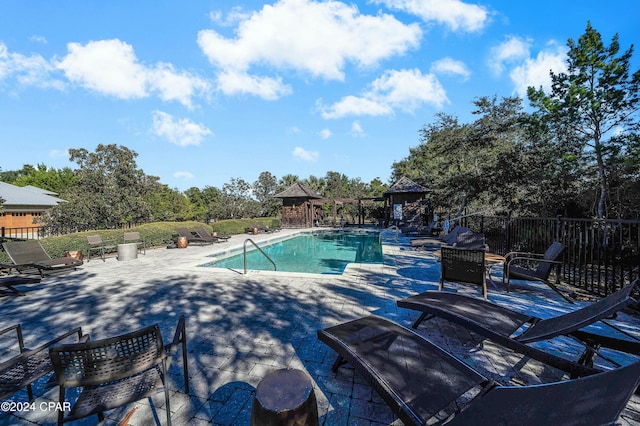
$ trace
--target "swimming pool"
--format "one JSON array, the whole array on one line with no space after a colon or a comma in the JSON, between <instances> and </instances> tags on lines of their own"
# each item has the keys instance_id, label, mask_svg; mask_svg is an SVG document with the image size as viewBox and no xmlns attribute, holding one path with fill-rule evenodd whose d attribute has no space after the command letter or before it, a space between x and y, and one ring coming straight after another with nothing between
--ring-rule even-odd
<instances>
[{"instance_id":1,"label":"swimming pool","mask_svg":"<svg viewBox=\"0 0 640 426\"><path fill-rule=\"evenodd\" d=\"M264 252L276 263L278 271L326 274L342 274L348 263L382 263L382 249L379 239L379 234L374 232L328 232L305 233L261 247ZM256 249L249 251L252 245L247 245L247 269L273 271L273 265ZM243 255L241 250L238 254L227 258L219 259L202 266L237 269L243 270Z\"/></svg>"}]
</instances>

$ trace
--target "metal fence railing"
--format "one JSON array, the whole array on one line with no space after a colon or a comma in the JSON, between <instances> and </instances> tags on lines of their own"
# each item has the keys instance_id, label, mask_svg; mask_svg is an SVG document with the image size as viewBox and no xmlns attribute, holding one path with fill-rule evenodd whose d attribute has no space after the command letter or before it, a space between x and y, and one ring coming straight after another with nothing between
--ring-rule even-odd
<instances>
[{"instance_id":1,"label":"metal fence railing","mask_svg":"<svg viewBox=\"0 0 640 426\"><path fill-rule=\"evenodd\" d=\"M476 215L463 218L460 223L477 232L484 232L491 251L500 254L504 254L510 251L524 251L542 253L554 241L559 241L567 247L563 257L563 264L560 272L562 281L569 284L599 295L606 295L628 284L640 275L640 220L621 220L609 219L605 220L566 218L560 217L550 218L502 217Z\"/></svg>"}]
</instances>

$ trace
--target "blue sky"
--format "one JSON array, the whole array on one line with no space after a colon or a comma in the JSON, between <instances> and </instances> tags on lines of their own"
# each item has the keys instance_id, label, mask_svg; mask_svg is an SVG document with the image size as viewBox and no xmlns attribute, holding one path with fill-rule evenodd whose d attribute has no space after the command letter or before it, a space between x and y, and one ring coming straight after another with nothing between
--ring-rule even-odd
<instances>
[{"instance_id":1,"label":"blue sky","mask_svg":"<svg viewBox=\"0 0 640 426\"><path fill-rule=\"evenodd\" d=\"M608 45L614 33L619 33L621 49L640 45L640 0L487 1L431 0L315 1L309 0L251 1L44 1L0 0L0 167L3 171L19 169L25 164L69 167L68 148L85 148L91 151L100 143L124 145L138 153L137 165L173 188L221 186L235 176L251 183L265 170L280 178L286 174L323 176L331 170L368 182L377 177L388 182L392 163L405 157L419 141L419 130L440 112L456 115L464 122L472 121L472 101L479 96L524 96L527 86L549 86L549 70L563 72L567 38L579 39L589 20ZM640 54L636 49L632 63L634 71L640 67Z\"/></svg>"}]
</instances>

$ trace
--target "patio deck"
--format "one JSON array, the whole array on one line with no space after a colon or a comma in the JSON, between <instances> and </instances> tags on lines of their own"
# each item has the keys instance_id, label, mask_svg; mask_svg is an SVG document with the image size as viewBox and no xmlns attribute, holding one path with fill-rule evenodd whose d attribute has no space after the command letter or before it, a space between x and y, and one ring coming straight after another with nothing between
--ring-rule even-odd
<instances>
[{"instance_id":1,"label":"patio deck","mask_svg":"<svg viewBox=\"0 0 640 426\"><path fill-rule=\"evenodd\" d=\"M432 255L412 250L406 238L384 230L383 237L384 265L350 265L343 275L316 275L251 271L247 276L235 271L197 267L206 261L205 256L234 247L241 247L246 236L235 236L227 243L170 250L158 248L127 262L119 262L114 257L87 262L77 271L61 276L45 278L41 284L24 287L26 297L3 297L0 329L16 323L22 323L26 345L32 346L79 325L94 339L109 337L158 322L168 342L181 314L186 315L191 391L188 396L181 392L182 380L180 363L174 361L170 372L172 420L178 425L249 425L254 388L269 370L287 367L305 370L313 379L322 425L378 425L401 424L372 388L347 365L334 374L330 370L336 354L317 340L316 330L375 313L409 326L417 313L395 307L395 299L438 288L439 265ZM420 327L419 332L500 383L520 385L554 381L563 376L558 371L515 354L443 320L433 319ZM489 286L489 300L541 316L554 315L572 308L545 285L526 284L507 294L502 288ZM164 402L161 392L150 405L148 400L139 401L129 425L145 425L165 422ZM0 424L37 425L55 424L56 412L38 410L21 413L0 413ZM635 394L619 420L622 425L640 425L640 398ZM36 403L57 400L57 388L44 390L44 379L35 384ZM136 404L106 412L105 424L117 424ZM554 350L579 353L581 348L569 339L554 339ZM445 289L480 296L480 289L472 286L448 284ZM623 314L618 318L638 332L639 319ZM250 236L255 242L298 231L283 230L278 234ZM13 395L9 400L27 402L26 390ZM93 416L70 424L97 424L97 417Z\"/></svg>"}]
</instances>

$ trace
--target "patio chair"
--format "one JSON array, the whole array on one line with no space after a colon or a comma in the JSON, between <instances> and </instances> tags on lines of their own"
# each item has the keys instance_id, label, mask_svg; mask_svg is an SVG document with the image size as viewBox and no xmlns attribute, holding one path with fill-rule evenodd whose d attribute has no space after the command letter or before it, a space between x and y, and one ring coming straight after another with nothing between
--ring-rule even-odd
<instances>
[{"instance_id":1,"label":"patio chair","mask_svg":"<svg viewBox=\"0 0 640 426\"><path fill-rule=\"evenodd\" d=\"M195 233L201 238L206 241L209 241L209 239L212 243L225 242L229 240L232 237L227 235L218 236L214 236L204 229L204 228L200 226L194 228Z\"/></svg>"},{"instance_id":2,"label":"patio chair","mask_svg":"<svg viewBox=\"0 0 640 426\"><path fill-rule=\"evenodd\" d=\"M470 231L465 233L458 233L456 241L453 245L454 247L472 250L487 250L484 233L474 233Z\"/></svg>"},{"instance_id":3,"label":"patio chair","mask_svg":"<svg viewBox=\"0 0 640 426\"><path fill-rule=\"evenodd\" d=\"M558 287L549 280L550 273L553 266L563 264L559 260L565 249L564 245L556 241L551 244L544 254L524 252L510 252L505 255L505 260L503 278L503 284L506 277L507 282L507 291L510 291L510 280L513 278L530 281L541 281L551 288L568 302L573 303L571 299L557 288ZM531 268L521 265L524 264L536 263L536 268ZM556 284L559 282L556 277Z\"/></svg>"},{"instance_id":4,"label":"patio chair","mask_svg":"<svg viewBox=\"0 0 640 426\"><path fill-rule=\"evenodd\" d=\"M369 381L382 398L405 425L425 425L430 420L441 420L433 424L462 425L527 425L558 424L567 425L596 424L614 424L640 382L640 362L602 373L576 379L530 386L502 386L491 380L418 334L387 319L376 316L370 316L318 331L318 338L338 353L338 358L333 366L334 372L347 361ZM462 408L452 409L453 403ZM441 411L447 409L443 416Z\"/></svg>"},{"instance_id":5,"label":"patio chair","mask_svg":"<svg viewBox=\"0 0 640 426\"><path fill-rule=\"evenodd\" d=\"M106 253L116 250L117 244L115 239L109 239L103 240L100 235L92 235L87 237L88 248L87 251L87 260L90 261L92 252L99 253L100 257L103 261L106 261Z\"/></svg>"},{"instance_id":6,"label":"patio chair","mask_svg":"<svg viewBox=\"0 0 640 426\"><path fill-rule=\"evenodd\" d=\"M27 273L25 274L37 273L44 277L45 275L58 272L68 271L74 269L83 264L83 261L75 258L69 257L51 258L46 252L39 241L35 240L26 240L28 241L8 242L2 244L3 248L13 263L11 267L20 273Z\"/></svg>"},{"instance_id":7,"label":"patio chair","mask_svg":"<svg viewBox=\"0 0 640 426\"><path fill-rule=\"evenodd\" d=\"M21 325L17 324L6 328L0 331L0 335L4 335L13 331L15 331L19 350L19 354L3 360L0 363L0 400L3 400L26 386L28 395L29 401L33 401L32 383L51 372L53 369L49 356L48 349L53 345L71 337L76 333L79 342L85 341L89 339L89 335L83 335L81 328L76 328L53 339L33 349L26 348L24 344Z\"/></svg>"},{"instance_id":8,"label":"patio chair","mask_svg":"<svg viewBox=\"0 0 640 426\"><path fill-rule=\"evenodd\" d=\"M487 299L487 291L485 267L485 249L475 250L470 250L443 246L441 249L441 275L438 290L441 292L444 286L444 281L450 281L474 284L481 286L484 299Z\"/></svg>"},{"instance_id":9,"label":"patio chair","mask_svg":"<svg viewBox=\"0 0 640 426\"><path fill-rule=\"evenodd\" d=\"M413 323L413 328L417 328L424 320L439 317L461 326L512 350L575 375L591 374L595 357L599 355L608 360L599 350L603 347L626 353L640 355L640 340L605 320L614 314L631 305L639 303L631 294L639 283L637 281L616 292L584 307L571 312L546 319L542 319L476 298L454 293L429 291L397 301L398 307L419 311L422 315ZM528 344L551 339L558 336L568 336L584 345L584 351L577 361L566 360ZM585 326L601 322L619 333L617 337L585 330Z\"/></svg>"},{"instance_id":10,"label":"patio chair","mask_svg":"<svg viewBox=\"0 0 640 426\"><path fill-rule=\"evenodd\" d=\"M182 356L185 393L189 393L185 324L184 316L180 316L172 344L164 346L158 325L148 327L116 337L86 343L57 345L50 349L50 355L56 381L60 388L59 395L59 404L66 403L66 391L70 388L80 388L78 397L69 411L58 410L58 424L96 414L101 422L104 418L103 412L157 394L161 383L164 388L165 404L168 425L171 425L171 414L169 396L169 383L167 372L173 355L177 350L178 345L182 344Z\"/></svg>"},{"instance_id":11,"label":"patio chair","mask_svg":"<svg viewBox=\"0 0 640 426\"><path fill-rule=\"evenodd\" d=\"M24 296L24 293L18 290L14 287L15 285L30 284L36 284L41 282L40 278L31 277L16 275L9 275L7 276L1 276L0 279L0 296L11 295L15 295Z\"/></svg>"},{"instance_id":12,"label":"patio chair","mask_svg":"<svg viewBox=\"0 0 640 426\"><path fill-rule=\"evenodd\" d=\"M436 250L443 245L453 245L456 243L458 235L464 233L469 232L471 229L458 225L456 225L445 235L440 238L424 238L414 239L410 241L411 245L417 249Z\"/></svg>"},{"instance_id":13,"label":"patio chair","mask_svg":"<svg viewBox=\"0 0 640 426\"><path fill-rule=\"evenodd\" d=\"M146 255L146 244L145 237L141 236L139 232L125 232L124 234L123 241L125 244L130 243L136 243L138 248L139 252Z\"/></svg>"},{"instance_id":14,"label":"patio chair","mask_svg":"<svg viewBox=\"0 0 640 426\"><path fill-rule=\"evenodd\" d=\"M180 228L176 228L176 233L179 235L177 236L186 238L189 244L212 244L216 242L211 239L205 239L199 236L196 236L190 231L186 228L182 227Z\"/></svg>"}]
</instances>

